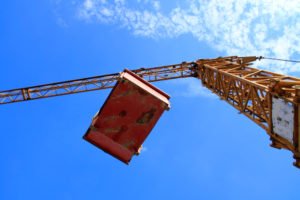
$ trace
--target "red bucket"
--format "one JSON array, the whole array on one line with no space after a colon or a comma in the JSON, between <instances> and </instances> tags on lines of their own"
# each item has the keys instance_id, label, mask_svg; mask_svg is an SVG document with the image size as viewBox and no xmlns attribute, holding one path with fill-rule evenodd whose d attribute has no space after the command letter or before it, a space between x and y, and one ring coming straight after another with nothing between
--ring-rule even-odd
<instances>
[{"instance_id":1,"label":"red bucket","mask_svg":"<svg viewBox=\"0 0 300 200\"><path fill-rule=\"evenodd\" d=\"M138 156L141 146L165 110L170 108L169 96L151 84L129 70L126 70L120 74L119 80L111 92L103 106L94 118L90 127L83 138L109 154L127 164L129 163L134 154Z\"/></svg>"}]
</instances>

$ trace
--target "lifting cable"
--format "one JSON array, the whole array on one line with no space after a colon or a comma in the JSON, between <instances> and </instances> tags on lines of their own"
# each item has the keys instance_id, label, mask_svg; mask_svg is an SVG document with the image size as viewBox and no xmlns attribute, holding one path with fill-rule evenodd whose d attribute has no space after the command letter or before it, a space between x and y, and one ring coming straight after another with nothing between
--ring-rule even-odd
<instances>
[{"instance_id":1,"label":"lifting cable","mask_svg":"<svg viewBox=\"0 0 300 200\"><path fill-rule=\"evenodd\" d=\"M277 58L271 58L260 56L261 57L257 57L260 61L262 59L269 60L282 61L287 62L300 63L300 61L296 60L281 59Z\"/></svg>"}]
</instances>

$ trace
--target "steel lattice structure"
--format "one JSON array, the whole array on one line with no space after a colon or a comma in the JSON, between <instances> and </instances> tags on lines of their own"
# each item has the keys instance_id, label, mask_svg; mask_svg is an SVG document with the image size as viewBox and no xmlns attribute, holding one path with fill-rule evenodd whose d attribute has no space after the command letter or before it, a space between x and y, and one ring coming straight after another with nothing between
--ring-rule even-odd
<instances>
[{"instance_id":1,"label":"steel lattice structure","mask_svg":"<svg viewBox=\"0 0 300 200\"><path fill-rule=\"evenodd\" d=\"M201 59L193 62L150 68L142 68L132 71L149 82L151 82L181 78L194 77L200 79L203 85L209 89L223 100L227 102L265 130L272 141L271 146L277 148L283 148L291 151L294 155L295 161L294 165L300 168L300 136L299 125L300 113L299 109L300 97L300 79L293 77L271 72L250 67L253 61L260 59L257 57L239 57L234 56L212 59ZM0 92L0 104L5 104L38 99L98 90L112 88L118 79L119 73L55 83L4 91ZM284 118L291 116L290 121ZM287 131L283 128L287 126Z\"/></svg>"},{"instance_id":2,"label":"steel lattice structure","mask_svg":"<svg viewBox=\"0 0 300 200\"><path fill-rule=\"evenodd\" d=\"M30 87L28 87L10 90L0 92L0 104L5 104L38 99L59 96L78 93L98 90L112 88L115 84L119 77L119 73L112 74L105 75L86 78L48 84ZM182 63L180 64L150 68L145 69L145 68L138 69L133 71L141 77L150 82L174 79L178 78L191 77L196 75L193 69L194 63Z\"/></svg>"},{"instance_id":3,"label":"steel lattice structure","mask_svg":"<svg viewBox=\"0 0 300 200\"><path fill-rule=\"evenodd\" d=\"M270 136L272 147L281 149L282 148L292 151L296 161L294 165L300 168L300 150L299 117L300 113L299 109L300 97L300 79L293 77L249 67L250 63L259 58L256 57L247 57L243 58L235 57L230 57L211 60L198 60L196 69L198 77L202 82L202 84L231 105L264 129ZM274 101L277 99L282 100L286 105L293 108L293 131L291 140L281 133L275 132L275 128L274 117L276 119L272 112L274 111ZM281 120L279 116L275 116Z\"/></svg>"}]
</instances>

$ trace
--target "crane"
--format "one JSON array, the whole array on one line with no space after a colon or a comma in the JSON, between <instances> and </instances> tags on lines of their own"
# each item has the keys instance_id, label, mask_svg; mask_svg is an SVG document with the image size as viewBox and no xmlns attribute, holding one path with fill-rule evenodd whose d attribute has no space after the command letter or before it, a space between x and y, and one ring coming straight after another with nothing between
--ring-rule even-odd
<instances>
[{"instance_id":1,"label":"crane","mask_svg":"<svg viewBox=\"0 0 300 200\"><path fill-rule=\"evenodd\" d=\"M246 57L231 56L211 59L201 59L191 62L183 62L178 64L149 68L140 68L131 71L147 81L152 82L181 78L187 78L191 77L200 79L203 86L207 88L236 109L266 131L270 138L271 142L270 146L279 149L285 149L291 151L295 160L294 165L300 169L300 128L299 124L300 116L300 79L298 78L251 67L254 61L261 59L263 57L250 56ZM79 79L9 90L0 92L0 105L46 98L78 93L112 88L118 80L119 73L110 74Z\"/></svg>"}]
</instances>

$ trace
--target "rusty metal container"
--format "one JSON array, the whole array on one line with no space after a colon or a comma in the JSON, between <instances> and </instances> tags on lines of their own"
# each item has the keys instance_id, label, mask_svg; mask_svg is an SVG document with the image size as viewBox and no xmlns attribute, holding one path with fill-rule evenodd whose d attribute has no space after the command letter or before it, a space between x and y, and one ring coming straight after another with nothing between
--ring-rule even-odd
<instances>
[{"instance_id":1,"label":"rusty metal container","mask_svg":"<svg viewBox=\"0 0 300 200\"><path fill-rule=\"evenodd\" d=\"M121 73L118 81L102 107L93 119L92 123L83 138L114 157L127 164L128 164L134 155L138 155L140 150L141 146L165 110L170 109L169 96L134 73L128 70Z\"/></svg>"}]
</instances>

